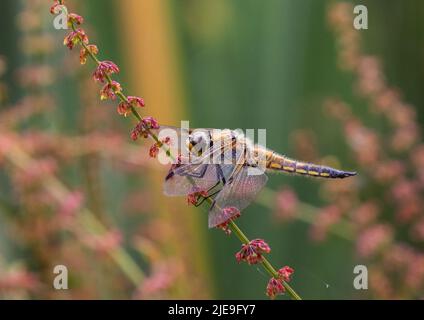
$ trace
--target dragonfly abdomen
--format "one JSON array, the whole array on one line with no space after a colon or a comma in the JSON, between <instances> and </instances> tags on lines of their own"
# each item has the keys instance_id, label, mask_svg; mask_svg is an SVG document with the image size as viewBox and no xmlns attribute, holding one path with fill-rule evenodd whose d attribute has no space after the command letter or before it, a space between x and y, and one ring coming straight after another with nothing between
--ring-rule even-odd
<instances>
[{"instance_id":1,"label":"dragonfly abdomen","mask_svg":"<svg viewBox=\"0 0 424 320\"><path fill-rule=\"evenodd\" d=\"M356 175L356 172L352 172L339 170L329 167L299 161L288 158L274 153L269 159L267 163L267 169L292 173L310 176L314 177L329 178L345 178Z\"/></svg>"}]
</instances>

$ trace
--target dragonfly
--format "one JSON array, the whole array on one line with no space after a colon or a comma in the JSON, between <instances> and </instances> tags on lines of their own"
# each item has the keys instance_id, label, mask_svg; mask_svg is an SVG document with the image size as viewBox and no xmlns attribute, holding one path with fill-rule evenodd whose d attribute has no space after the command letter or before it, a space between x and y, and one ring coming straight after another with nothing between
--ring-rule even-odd
<instances>
[{"instance_id":1,"label":"dragonfly","mask_svg":"<svg viewBox=\"0 0 424 320\"><path fill-rule=\"evenodd\" d=\"M255 144L239 130L199 129L186 129L161 126L158 133L159 137L172 136L170 146L171 152L178 155L165 178L163 189L165 196L185 196L193 194L203 194L204 199L208 198L210 203L208 218L208 227L213 228L225 224L228 220L232 219L253 202L268 180L267 172L282 172L320 178L335 179L341 179L355 176L356 172L340 170L326 166L294 160L278 153L259 144ZM235 208L238 210L223 210L226 208Z\"/></svg>"}]
</instances>

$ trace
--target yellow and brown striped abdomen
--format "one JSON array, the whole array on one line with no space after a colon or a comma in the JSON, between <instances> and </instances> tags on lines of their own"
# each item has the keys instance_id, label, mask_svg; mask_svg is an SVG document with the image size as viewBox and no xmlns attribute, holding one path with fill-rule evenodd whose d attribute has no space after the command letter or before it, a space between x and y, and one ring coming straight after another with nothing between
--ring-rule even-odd
<instances>
[{"instance_id":1,"label":"yellow and brown striped abdomen","mask_svg":"<svg viewBox=\"0 0 424 320\"><path fill-rule=\"evenodd\" d=\"M267 155L267 169L277 171L281 171L289 173L293 173L315 177L328 178L345 178L356 175L356 172L353 172L338 170L330 167L307 163L287 158L287 157L279 155L271 151L267 151L271 153Z\"/></svg>"}]
</instances>

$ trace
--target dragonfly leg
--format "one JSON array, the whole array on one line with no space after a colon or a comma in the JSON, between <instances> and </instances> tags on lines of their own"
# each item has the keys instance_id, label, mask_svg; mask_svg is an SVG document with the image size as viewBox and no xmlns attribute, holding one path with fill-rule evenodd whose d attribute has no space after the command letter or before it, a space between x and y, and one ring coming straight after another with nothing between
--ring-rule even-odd
<instances>
[{"instance_id":1,"label":"dragonfly leg","mask_svg":"<svg viewBox=\"0 0 424 320\"><path fill-rule=\"evenodd\" d=\"M201 205L206 199L211 198L217 194L221 191L221 189L209 195L209 192L219 185L221 181L219 179L216 184L207 190L208 196L206 197L202 197L203 199L201 201L196 203L195 206L197 207Z\"/></svg>"},{"instance_id":2,"label":"dragonfly leg","mask_svg":"<svg viewBox=\"0 0 424 320\"><path fill-rule=\"evenodd\" d=\"M222 169L219 165L216 166L217 174L217 179L218 179L217 183L208 190L208 192L209 192L219 185L222 182L225 187L226 181ZM205 197L198 203L196 203L196 207L200 206L207 198L212 199L212 197L218 194L222 189L222 188L212 194ZM215 205L215 201L213 201L211 207L211 208Z\"/></svg>"},{"instance_id":3,"label":"dragonfly leg","mask_svg":"<svg viewBox=\"0 0 424 320\"><path fill-rule=\"evenodd\" d=\"M197 207L203 204L205 200L210 198L210 199L221 191L222 190L219 190L217 191L212 194L207 196L208 197L203 197L203 198L199 203L198 201L195 205L195 207Z\"/></svg>"},{"instance_id":4,"label":"dragonfly leg","mask_svg":"<svg viewBox=\"0 0 424 320\"><path fill-rule=\"evenodd\" d=\"M221 180L225 186L226 180L224 176L224 174L222 170L221 166L217 165L216 168L217 174L217 178L219 182L218 181L218 184Z\"/></svg>"}]
</instances>

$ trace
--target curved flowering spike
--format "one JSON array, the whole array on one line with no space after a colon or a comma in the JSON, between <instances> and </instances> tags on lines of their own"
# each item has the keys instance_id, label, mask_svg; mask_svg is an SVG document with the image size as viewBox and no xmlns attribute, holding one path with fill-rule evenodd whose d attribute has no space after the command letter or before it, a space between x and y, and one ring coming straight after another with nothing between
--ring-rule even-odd
<instances>
[{"instance_id":1,"label":"curved flowering spike","mask_svg":"<svg viewBox=\"0 0 424 320\"><path fill-rule=\"evenodd\" d=\"M291 279L290 278L293 273L294 273L294 269L288 266L284 266L284 267L278 270L278 274L280 278L287 282L290 282Z\"/></svg>"},{"instance_id":2,"label":"curved flowering spike","mask_svg":"<svg viewBox=\"0 0 424 320\"><path fill-rule=\"evenodd\" d=\"M240 251L236 253L235 257L238 262L243 261L247 262L249 265L254 264L258 264L256 263L262 262L264 253L269 253L271 250L268 244L264 240L260 239L256 239L251 241L247 244L243 244Z\"/></svg>"},{"instance_id":3,"label":"curved flowering spike","mask_svg":"<svg viewBox=\"0 0 424 320\"><path fill-rule=\"evenodd\" d=\"M266 294L272 299L274 299L276 295L285 293L285 289L281 281L281 280L275 278L271 278L268 283L266 289Z\"/></svg>"},{"instance_id":4,"label":"curved flowering spike","mask_svg":"<svg viewBox=\"0 0 424 320\"><path fill-rule=\"evenodd\" d=\"M103 100L109 99L114 100L116 99L116 94L117 92L121 92L122 90L120 83L119 83L115 81L110 81L112 82L108 83L101 89L100 94L100 99Z\"/></svg>"},{"instance_id":5,"label":"curved flowering spike","mask_svg":"<svg viewBox=\"0 0 424 320\"><path fill-rule=\"evenodd\" d=\"M93 79L102 83L103 83L107 80L107 76L109 76L113 74L119 73L119 68L114 62L110 61L103 61L98 64L98 65L96 69L93 74Z\"/></svg>"}]
</instances>

